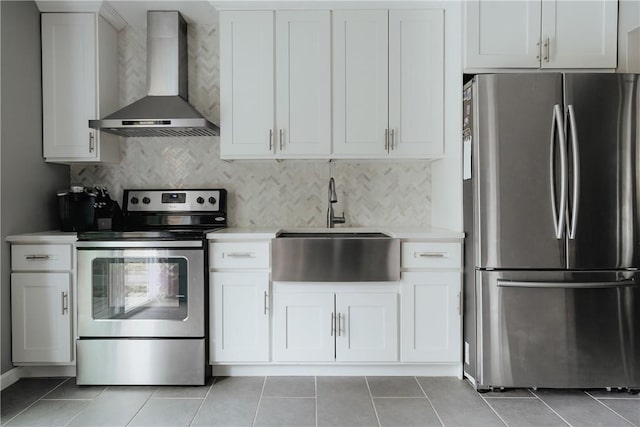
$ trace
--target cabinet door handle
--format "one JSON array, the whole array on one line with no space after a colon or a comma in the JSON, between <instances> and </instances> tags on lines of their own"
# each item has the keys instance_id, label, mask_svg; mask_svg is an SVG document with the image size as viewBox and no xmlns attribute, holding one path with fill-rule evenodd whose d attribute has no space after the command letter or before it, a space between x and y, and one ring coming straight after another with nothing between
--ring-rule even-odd
<instances>
[{"instance_id":1,"label":"cabinet door handle","mask_svg":"<svg viewBox=\"0 0 640 427\"><path fill-rule=\"evenodd\" d=\"M34 260L43 261L48 260L52 258L50 255L40 255L35 254L31 255L27 255L24 257L28 260Z\"/></svg>"},{"instance_id":2,"label":"cabinet door handle","mask_svg":"<svg viewBox=\"0 0 640 427\"><path fill-rule=\"evenodd\" d=\"M283 129L279 129L279 148L281 152L283 149L283 133L284 133Z\"/></svg>"},{"instance_id":3,"label":"cabinet door handle","mask_svg":"<svg viewBox=\"0 0 640 427\"><path fill-rule=\"evenodd\" d=\"M341 336L342 328L342 314L340 313L338 313L338 317L337 334L339 336Z\"/></svg>"},{"instance_id":4,"label":"cabinet door handle","mask_svg":"<svg viewBox=\"0 0 640 427\"><path fill-rule=\"evenodd\" d=\"M334 337L335 325L335 314L333 311L331 314L331 319L330 336Z\"/></svg>"},{"instance_id":5,"label":"cabinet door handle","mask_svg":"<svg viewBox=\"0 0 640 427\"><path fill-rule=\"evenodd\" d=\"M446 253L440 252L415 252L414 255L415 258L447 258Z\"/></svg>"},{"instance_id":6,"label":"cabinet door handle","mask_svg":"<svg viewBox=\"0 0 640 427\"><path fill-rule=\"evenodd\" d=\"M250 258L255 258L256 254L252 252L233 252L229 253L224 253L222 254L222 258L245 258L243 259Z\"/></svg>"},{"instance_id":7,"label":"cabinet door handle","mask_svg":"<svg viewBox=\"0 0 640 427\"><path fill-rule=\"evenodd\" d=\"M269 151L272 152L273 152L273 129L269 129Z\"/></svg>"},{"instance_id":8,"label":"cabinet door handle","mask_svg":"<svg viewBox=\"0 0 640 427\"><path fill-rule=\"evenodd\" d=\"M549 62L550 43L550 39L548 37L544 40L543 47L543 59L545 62Z\"/></svg>"},{"instance_id":9,"label":"cabinet door handle","mask_svg":"<svg viewBox=\"0 0 640 427\"><path fill-rule=\"evenodd\" d=\"M62 315L66 315L64 314L68 312L68 296L67 292L63 292L65 291L61 292L62 306Z\"/></svg>"},{"instance_id":10,"label":"cabinet door handle","mask_svg":"<svg viewBox=\"0 0 640 427\"><path fill-rule=\"evenodd\" d=\"M463 305L462 292L458 292L458 314L461 315L462 315L462 309Z\"/></svg>"},{"instance_id":11,"label":"cabinet door handle","mask_svg":"<svg viewBox=\"0 0 640 427\"><path fill-rule=\"evenodd\" d=\"M268 306L268 292L266 291L264 291L264 310L263 314L265 315L267 314Z\"/></svg>"},{"instance_id":12,"label":"cabinet door handle","mask_svg":"<svg viewBox=\"0 0 640 427\"><path fill-rule=\"evenodd\" d=\"M95 146L95 139L94 132L90 132L89 135L89 152L92 153L94 152Z\"/></svg>"},{"instance_id":13,"label":"cabinet door handle","mask_svg":"<svg viewBox=\"0 0 640 427\"><path fill-rule=\"evenodd\" d=\"M390 150L394 150L395 148L395 129L393 128L391 128L390 133Z\"/></svg>"},{"instance_id":14,"label":"cabinet door handle","mask_svg":"<svg viewBox=\"0 0 640 427\"><path fill-rule=\"evenodd\" d=\"M385 151L388 151L389 147L389 131L390 130L386 129L384 131L384 147Z\"/></svg>"},{"instance_id":15,"label":"cabinet door handle","mask_svg":"<svg viewBox=\"0 0 640 427\"><path fill-rule=\"evenodd\" d=\"M537 53L536 56L536 60L539 61L540 61L541 53L541 44L540 39L536 44Z\"/></svg>"}]
</instances>

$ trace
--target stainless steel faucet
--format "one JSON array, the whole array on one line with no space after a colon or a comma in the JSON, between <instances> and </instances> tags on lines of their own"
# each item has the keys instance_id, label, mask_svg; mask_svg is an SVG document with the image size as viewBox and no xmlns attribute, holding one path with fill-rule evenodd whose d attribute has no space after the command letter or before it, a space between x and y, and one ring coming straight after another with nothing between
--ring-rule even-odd
<instances>
[{"instance_id":1,"label":"stainless steel faucet","mask_svg":"<svg viewBox=\"0 0 640 427\"><path fill-rule=\"evenodd\" d=\"M333 177L331 177L329 182L328 197L327 225L328 228L334 228L335 224L337 223L341 224L345 223L344 211L340 217L334 215L333 204L337 202L337 197L335 189L335 182Z\"/></svg>"}]
</instances>

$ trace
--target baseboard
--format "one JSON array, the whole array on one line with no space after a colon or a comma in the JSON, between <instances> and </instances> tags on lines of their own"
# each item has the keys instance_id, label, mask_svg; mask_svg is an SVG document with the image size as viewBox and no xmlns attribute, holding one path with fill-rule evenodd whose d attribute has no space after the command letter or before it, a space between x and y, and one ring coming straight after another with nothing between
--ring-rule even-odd
<instances>
[{"instance_id":1,"label":"baseboard","mask_svg":"<svg viewBox=\"0 0 640 427\"><path fill-rule=\"evenodd\" d=\"M218 364L212 366L214 376L342 376L415 376L438 377L442 376L462 378L460 364L422 365L401 364L393 365L346 365L278 364L273 363L260 365L250 364L226 364L228 365Z\"/></svg>"},{"instance_id":2,"label":"baseboard","mask_svg":"<svg viewBox=\"0 0 640 427\"><path fill-rule=\"evenodd\" d=\"M0 376L0 389L3 390L16 382L23 377L22 367L16 367L6 372Z\"/></svg>"},{"instance_id":3,"label":"baseboard","mask_svg":"<svg viewBox=\"0 0 640 427\"><path fill-rule=\"evenodd\" d=\"M25 366L15 367L1 375L0 380L1 391L10 386L22 378L55 377L76 377L76 365L66 365L38 366L34 365L32 366Z\"/></svg>"}]
</instances>

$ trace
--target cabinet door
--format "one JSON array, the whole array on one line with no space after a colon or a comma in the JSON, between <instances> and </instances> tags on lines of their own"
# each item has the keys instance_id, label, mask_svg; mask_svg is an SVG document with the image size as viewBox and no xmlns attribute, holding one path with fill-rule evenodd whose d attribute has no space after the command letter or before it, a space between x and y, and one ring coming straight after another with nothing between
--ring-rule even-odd
<instances>
[{"instance_id":1,"label":"cabinet door","mask_svg":"<svg viewBox=\"0 0 640 427\"><path fill-rule=\"evenodd\" d=\"M476 68L508 67L517 68L538 68L540 65L538 44L540 37L541 0L514 1L484 0L470 0L464 2L465 12L465 68Z\"/></svg>"},{"instance_id":2,"label":"cabinet door","mask_svg":"<svg viewBox=\"0 0 640 427\"><path fill-rule=\"evenodd\" d=\"M334 294L330 292L283 292L274 294L274 300L273 335L274 339L273 356L274 361L326 362L335 360L334 317Z\"/></svg>"},{"instance_id":3,"label":"cabinet door","mask_svg":"<svg viewBox=\"0 0 640 427\"><path fill-rule=\"evenodd\" d=\"M272 156L276 137L274 126L274 19L272 11L225 11L220 13L220 46L221 158L263 158Z\"/></svg>"},{"instance_id":4,"label":"cabinet door","mask_svg":"<svg viewBox=\"0 0 640 427\"><path fill-rule=\"evenodd\" d=\"M398 361L398 343L397 294L389 292L385 293L346 293L338 292L336 296L336 315L338 320L336 331L336 361L353 362L385 362Z\"/></svg>"},{"instance_id":5,"label":"cabinet door","mask_svg":"<svg viewBox=\"0 0 640 427\"><path fill-rule=\"evenodd\" d=\"M278 157L295 157L319 155L329 155L331 147L331 19L329 11L277 11L276 16L276 32L277 144Z\"/></svg>"},{"instance_id":6,"label":"cabinet door","mask_svg":"<svg viewBox=\"0 0 640 427\"><path fill-rule=\"evenodd\" d=\"M70 282L71 278L69 273L11 273L12 343L12 360L14 364L29 363L71 363L72 346L71 325L71 309Z\"/></svg>"},{"instance_id":7,"label":"cabinet door","mask_svg":"<svg viewBox=\"0 0 640 427\"><path fill-rule=\"evenodd\" d=\"M385 134L388 127L388 12L384 10L335 10L333 16L333 153L342 157L378 157L387 155L387 150Z\"/></svg>"},{"instance_id":8,"label":"cabinet door","mask_svg":"<svg viewBox=\"0 0 640 427\"><path fill-rule=\"evenodd\" d=\"M211 321L211 362L260 362L269 360L269 272L217 272L210 274L210 283L214 291L210 295L212 312Z\"/></svg>"},{"instance_id":9,"label":"cabinet door","mask_svg":"<svg viewBox=\"0 0 640 427\"><path fill-rule=\"evenodd\" d=\"M389 152L392 156L417 158L430 156L443 153L444 147L443 131L444 109L443 93L444 89L444 43L443 10L390 10L389 15Z\"/></svg>"},{"instance_id":10,"label":"cabinet door","mask_svg":"<svg viewBox=\"0 0 640 427\"><path fill-rule=\"evenodd\" d=\"M606 0L594 0L590 1L542 1L542 42L549 44L543 51L542 68L615 68L617 64L617 25L618 5L616 1Z\"/></svg>"},{"instance_id":11,"label":"cabinet door","mask_svg":"<svg viewBox=\"0 0 640 427\"><path fill-rule=\"evenodd\" d=\"M97 159L95 131L88 128L88 120L97 117L96 86L96 15L92 13L43 13L41 18L42 32L43 120L43 150L45 158L74 158Z\"/></svg>"},{"instance_id":12,"label":"cabinet door","mask_svg":"<svg viewBox=\"0 0 640 427\"><path fill-rule=\"evenodd\" d=\"M402 285L401 305L402 309L401 358L402 362L461 362L461 317L460 296L461 272L404 272L401 279Z\"/></svg>"}]
</instances>

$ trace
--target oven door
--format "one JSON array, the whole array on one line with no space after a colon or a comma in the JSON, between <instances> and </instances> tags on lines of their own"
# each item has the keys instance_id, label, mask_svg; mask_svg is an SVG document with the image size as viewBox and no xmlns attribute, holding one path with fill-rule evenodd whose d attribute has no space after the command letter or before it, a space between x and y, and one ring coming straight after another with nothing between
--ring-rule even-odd
<instances>
[{"instance_id":1,"label":"oven door","mask_svg":"<svg viewBox=\"0 0 640 427\"><path fill-rule=\"evenodd\" d=\"M150 248L125 248L93 249L80 247L78 251L78 329L80 338L91 337L204 337L204 297L205 293L204 249L178 248L154 249Z\"/></svg>"}]
</instances>

